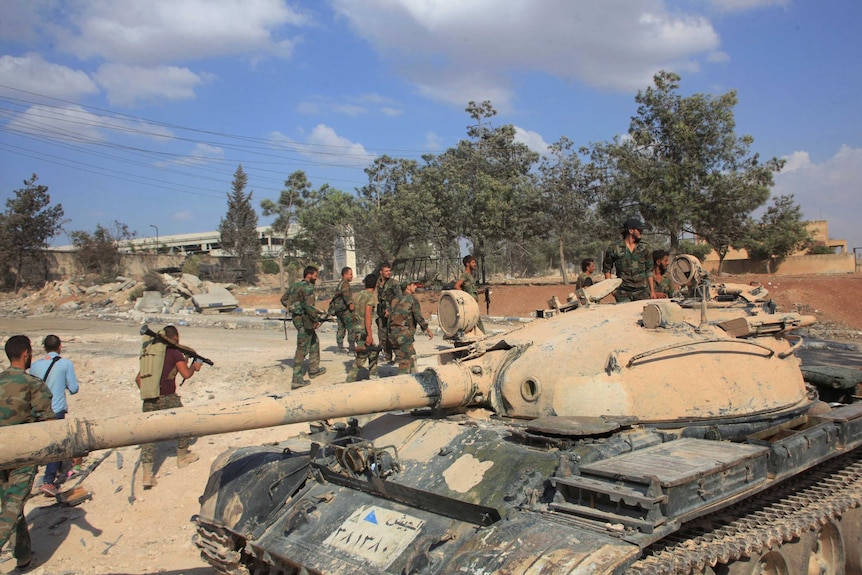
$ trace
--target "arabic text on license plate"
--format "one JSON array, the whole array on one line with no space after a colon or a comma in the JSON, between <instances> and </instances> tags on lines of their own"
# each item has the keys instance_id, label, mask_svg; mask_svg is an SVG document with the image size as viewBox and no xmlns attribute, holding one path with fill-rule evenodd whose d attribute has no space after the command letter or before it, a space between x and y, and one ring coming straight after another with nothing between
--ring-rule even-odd
<instances>
[{"instance_id":1,"label":"arabic text on license plate","mask_svg":"<svg viewBox=\"0 0 862 575\"><path fill-rule=\"evenodd\" d=\"M387 568L416 537L424 525L424 521L414 517L377 506L363 506L346 519L339 527L328 536L324 543L359 557L382 569Z\"/></svg>"}]
</instances>

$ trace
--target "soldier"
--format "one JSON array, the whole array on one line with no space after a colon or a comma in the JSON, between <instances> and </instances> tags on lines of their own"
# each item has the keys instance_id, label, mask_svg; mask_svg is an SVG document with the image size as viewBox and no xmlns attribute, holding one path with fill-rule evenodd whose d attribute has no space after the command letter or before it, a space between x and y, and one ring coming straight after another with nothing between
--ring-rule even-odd
<instances>
[{"instance_id":1,"label":"soldier","mask_svg":"<svg viewBox=\"0 0 862 575\"><path fill-rule=\"evenodd\" d=\"M198 360L189 365L185 356L181 350L169 343L178 345L180 340L177 328L168 324L161 333L163 340L154 338L145 342L141 349L140 360L140 368L135 380L141 393L143 413L183 407L180 396L176 394L177 387L175 379L177 374L181 375L184 379L188 379L201 369L202 365ZM150 489L157 484L154 471L155 443L141 445L142 484L144 489ZM189 450L191 438L177 438L177 468L183 468L198 460L199 456Z\"/></svg>"},{"instance_id":2,"label":"soldier","mask_svg":"<svg viewBox=\"0 0 862 575\"><path fill-rule=\"evenodd\" d=\"M402 294L399 284L391 278L391 266L384 262L379 267L379 272L377 283L377 314L378 336L382 351L383 361L385 362L394 360L392 353L393 347L392 343L388 339L388 323L392 300Z\"/></svg>"},{"instance_id":3,"label":"soldier","mask_svg":"<svg viewBox=\"0 0 862 575\"><path fill-rule=\"evenodd\" d=\"M660 249L652 251L653 265L653 283L655 287L655 298L668 298L672 296L675 290L673 285L667 272L669 265L669 253L665 250Z\"/></svg>"},{"instance_id":4,"label":"soldier","mask_svg":"<svg viewBox=\"0 0 862 575\"><path fill-rule=\"evenodd\" d=\"M51 392L42 380L26 373L32 362L32 346L28 337L21 335L16 335L9 338L5 345L5 351L11 366L0 374L0 426L20 424L54 419ZM15 543L13 552L19 571L28 568L32 560L30 535L24 515L24 504L31 491L37 471L36 464L13 469L0 471L0 550L15 532Z\"/></svg>"},{"instance_id":5,"label":"soldier","mask_svg":"<svg viewBox=\"0 0 862 575\"><path fill-rule=\"evenodd\" d=\"M477 284L474 277L475 270L477 269L477 262L475 257L471 255L467 255L461 260L464 266L464 270L459 277L454 286L455 289L464 291L468 293L478 302L478 297ZM484 334L484 327L480 317L477 322L477 326Z\"/></svg>"},{"instance_id":6,"label":"soldier","mask_svg":"<svg viewBox=\"0 0 862 575\"><path fill-rule=\"evenodd\" d=\"M398 374L415 373L415 363L414 334L417 324L428 335L429 339L433 339L433 334L422 315L420 306L414 295L417 285L416 280L405 280L402 284L404 292L393 300L389 318L389 336L398 364Z\"/></svg>"},{"instance_id":7,"label":"soldier","mask_svg":"<svg viewBox=\"0 0 862 575\"><path fill-rule=\"evenodd\" d=\"M609 279L611 275L611 270L615 268L617 277L622 279L622 285L613 293L617 302L627 302L655 298L655 290L653 282L651 252L647 243L641 241L642 233L644 226L638 219L630 218L624 222L621 231L622 238L620 242L613 244L607 248L603 264L604 279Z\"/></svg>"},{"instance_id":8,"label":"soldier","mask_svg":"<svg viewBox=\"0 0 862 575\"><path fill-rule=\"evenodd\" d=\"M592 276L595 273L596 267L594 259L590 258L586 258L581 261L581 267L582 271L579 275L576 281L576 289L580 289L591 286L594 282Z\"/></svg>"},{"instance_id":9,"label":"soldier","mask_svg":"<svg viewBox=\"0 0 862 575\"><path fill-rule=\"evenodd\" d=\"M321 313L315 306L314 286L318 277L318 268L310 265L305 267L303 273L304 279L292 285L283 295L281 299L282 305L286 307L292 315L292 322L297 331L297 340L291 389L307 386L311 382L303 379L304 361L307 355L309 360L308 373L310 380L325 373L326 369L320 366L320 354L319 341L316 331L321 321Z\"/></svg>"},{"instance_id":10,"label":"soldier","mask_svg":"<svg viewBox=\"0 0 862 575\"><path fill-rule=\"evenodd\" d=\"M368 274L363 281L364 290L356 295L354 302L354 316L352 322L353 331L350 335L351 339L355 344L355 361L348 372L346 381L350 382L358 380L359 371L368 362L369 379L378 379L378 361L379 349L369 349L374 348L373 325L373 319L377 305L376 288L378 279L374 274Z\"/></svg>"},{"instance_id":11,"label":"soldier","mask_svg":"<svg viewBox=\"0 0 862 575\"><path fill-rule=\"evenodd\" d=\"M344 267L341 271L341 279L335 293L330 302L328 313L335 316L338 324L336 336L336 340L338 352L341 353L345 352L343 343L346 334L348 342L348 353L353 353L355 349L355 345L351 336L353 331L353 319L355 307L351 292L350 286L354 276L353 271L350 267Z\"/></svg>"}]
</instances>

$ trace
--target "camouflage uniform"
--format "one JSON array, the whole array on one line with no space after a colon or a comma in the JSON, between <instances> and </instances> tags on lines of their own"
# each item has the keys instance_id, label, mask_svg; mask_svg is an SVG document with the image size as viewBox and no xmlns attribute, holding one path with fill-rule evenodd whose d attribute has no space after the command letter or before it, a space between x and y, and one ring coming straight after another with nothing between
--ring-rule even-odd
<instances>
[{"instance_id":1,"label":"camouflage uniform","mask_svg":"<svg viewBox=\"0 0 862 575\"><path fill-rule=\"evenodd\" d=\"M353 313L351 338L355 345L355 361L348 372L346 381L350 382L358 380L359 370L363 368L367 359L369 374L369 378L376 378L378 374L378 361L379 351L370 351L366 349L366 342L367 334L365 330L365 318L366 306L371 306L373 314L378 302L374 291L364 290L357 294L354 301L355 308Z\"/></svg>"},{"instance_id":2,"label":"camouflage uniform","mask_svg":"<svg viewBox=\"0 0 862 575\"><path fill-rule=\"evenodd\" d=\"M378 280L377 289L377 297L378 301L377 312L378 338L383 351L384 355L391 355L393 347L393 343L388 340L388 332L389 318L386 317L385 312L391 310L392 301L402 293L400 285L393 278L385 279L381 276Z\"/></svg>"},{"instance_id":3,"label":"camouflage uniform","mask_svg":"<svg viewBox=\"0 0 862 575\"><path fill-rule=\"evenodd\" d=\"M161 395L156 398L146 399L142 400L142 412L146 413L156 411L171 409L175 409L183 407L180 396L175 393L165 395ZM154 443L141 444L141 453L140 458L142 467L151 469L154 467L156 444ZM191 438L177 438L177 450L178 454L189 449L191 442Z\"/></svg>"},{"instance_id":4,"label":"camouflage uniform","mask_svg":"<svg viewBox=\"0 0 862 575\"><path fill-rule=\"evenodd\" d=\"M349 349L350 353L354 351L354 345L351 335L353 332L353 321L354 313L350 311L349 307L353 302L349 281L342 279L330 304L331 313L336 317L338 326L336 336L337 349L342 350L345 337L347 335Z\"/></svg>"},{"instance_id":5,"label":"camouflage uniform","mask_svg":"<svg viewBox=\"0 0 862 575\"><path fill-rule=\"evenodd\" d=\"M476 282L472 274L466 271L466 268L459 277L458 282L461 282L461 290L469 294L478 302L478 294ZM484 333L484 327L481 318L477 318L477 327Z\"/></svg>"},{"instance_id":6,"label":"camouflage uniform","mask_svg":"<svg viewBox=\"0 0 862 575\"><path fill-rule=\"evenodd\" d=\"M27 374L23 369L11 367L0 373L0 426L20 424L55 419L51 405L52 395L43 381ZM14 533L14 546L13 555L21 565L29 562L31 554L31 542L26 520L24 516L24 504L31 491L37 471L37 466L33 465L9 470L0 470L0 550Z\"/></svg>"},{"instance_id":7,"label":"camouflage uniform","mask_svg":"<svg viewBox=\"0 0 862 575\"><path fill-rule=\"evenodd\" d=\"M616 276L622 280L622 285L613 293L617 302L625 302L649 299L650 295L648 282L647 278L652 274L653 266L650 246L644 241L637 243L633 251L630 251L623 240L608 247L603 262L603 273L610 273L612 269L616 267Z\"/></svg>"},{"instance_id":8,"label":"camouflage uniform","mask_svg":"<svg viewBox=\"0 0 862 575\"><path fill-rule=\"evenodd\" d=\"M675 290L674 289L668 273L664 273L660 281L655 281L655 293L665 293L668 297L672 297Z\"/></svg>"},{"instance_id":9,"label":"camouflage uniform","mask_svg":"<svg viewBox=\"0 0 862 575\"><path fill-rule=\"evenodd\" d=\"M306 355L309 360L309 375L316 375L320 370L320 353L319 340L315 330L314 324L320 321L320 312L315 307L314 285L303 279L290 287L281 298L282 305L286 307L292 315L292 322L297 331L297 342L294 362L292 384L303 383L303 366Z\"/></svg>"},{"instance_id":10,"label":"camouflage uniform","mask_svg":"<svg viewBox=\"0 0 862 575\"><path fill-rule=\"evenodd\" d=\"M404 293L393 300L389 320L389 335L398 364L398 374L414 373L415 369L414 333L417 325L424 331L428 329L428 325L422 316L419 302L412 294Z\"/></svg>"},{"instance_id":11,"label":"camouflage uniform","mask_svg":"<svg viewBox=\"0 0 862 575\"><path fill-rule=\"evenodd\" d=\"M576 282L576 289L580 289L594 285L592 275L585 272L578 274Z\"/></svg>"}]
</instances>

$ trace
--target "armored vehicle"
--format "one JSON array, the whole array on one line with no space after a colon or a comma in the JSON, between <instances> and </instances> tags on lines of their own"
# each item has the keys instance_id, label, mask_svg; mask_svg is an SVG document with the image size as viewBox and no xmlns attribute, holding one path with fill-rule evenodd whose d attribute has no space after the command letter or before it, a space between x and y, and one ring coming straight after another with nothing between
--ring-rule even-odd
<instances>
[{"instance_id":1,"label":"armored vehicle","mask_svg":"<svg viewBox=\"0 0 862 575\"><path fill-rule=\"evenodd\" d=\"M762 287L713 285L689 260L674 262L679 282L700 281L695 299L596 305L615 286L610 280L582 290L543 318L498 336L473 337L469 305L450 293L440 319L458 345L444 352L439 363L421 373L308 389L231 405L144 414L100 421L68 420L5 428L0 458L4 466L81 455L93 449L304 421L313 422L311 433L279 444L233 449L215 459L197 517L196 544L217 573L236 575L361 574L849 574L862 574L862 405L856 392L843 393L844 402L824 403L804 379L796 353L802 340L792 332L813 322L813 317L771 312Z\"/></svg>"}]
</instances>

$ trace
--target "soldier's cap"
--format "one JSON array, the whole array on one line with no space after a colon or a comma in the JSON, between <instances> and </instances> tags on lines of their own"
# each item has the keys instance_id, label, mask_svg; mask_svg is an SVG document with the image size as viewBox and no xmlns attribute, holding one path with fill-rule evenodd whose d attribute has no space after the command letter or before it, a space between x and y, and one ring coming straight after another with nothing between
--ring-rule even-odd
<instances>
[{"instance_id":1,"label":"soldier's cap","mask_svg":"<svg viewBox=\"0 0 862 575\"><path fill-rule=\"evenodd\" d=\"M412 284L416 284L420 283L418 279L412 278L405 278L401 280L400 285L403 291L405 289L410 285Z\"/></svg>"},{"instance_id":2,"label":"soldier's cap","mask_svg":"<svg viewBox=\"0 0 862 575\"><path fill-rule=\"evenodd\" d=\"M629 218L623 223L622 229L626 230L631 229L636 229L640 231L644 231L644 224L639 220L635 218Z\"/></svg>"}]
</instances>

